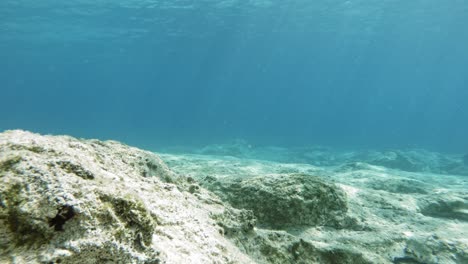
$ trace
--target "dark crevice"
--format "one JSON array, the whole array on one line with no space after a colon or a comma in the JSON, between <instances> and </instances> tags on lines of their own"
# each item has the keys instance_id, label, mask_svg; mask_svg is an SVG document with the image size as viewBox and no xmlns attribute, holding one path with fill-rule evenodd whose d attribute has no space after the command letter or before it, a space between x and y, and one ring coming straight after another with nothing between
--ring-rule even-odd
<instances>
[{"instance_id":1,"label":"dark crevice","mask_svg":"<svg viewBox=\"0 0 468 264\"><path fill-rule=\"evenodd\" d=\"M73 206L67 205L65 205L58 210L58 212L55 217L49 220L49 226L51 227L53 226L55 231L64 231L63 226L65 222L73 218L76 214L74 209Z\"/></svg>"}]
</instances>

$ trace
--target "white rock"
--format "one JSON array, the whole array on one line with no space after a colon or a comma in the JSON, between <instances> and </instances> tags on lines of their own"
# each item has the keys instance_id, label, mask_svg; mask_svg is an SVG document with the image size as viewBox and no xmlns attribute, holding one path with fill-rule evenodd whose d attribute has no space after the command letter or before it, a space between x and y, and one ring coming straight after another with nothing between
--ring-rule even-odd
<instances>
[{"instance_id":1,"label":"white rock","mask_svg":"<svg viewBox=\"0 0 468 264\"><path fill-rule=\"evenodd\" d=\"M0 262L29 263L46 263L50 262L75 263L251 263L250 259L219 233L219 228L210 217L210 213L217 208L205 204L184 190L183 184L174 184L178 179L155 154L127 146L114 141L80 140L65 136L43 136L22 131L8 131L0 134L0 175L2 182L0 186L1 203L0 212ZM211 194L201 189L201 195L208 199Z\"/></svg>"}]
</instances>

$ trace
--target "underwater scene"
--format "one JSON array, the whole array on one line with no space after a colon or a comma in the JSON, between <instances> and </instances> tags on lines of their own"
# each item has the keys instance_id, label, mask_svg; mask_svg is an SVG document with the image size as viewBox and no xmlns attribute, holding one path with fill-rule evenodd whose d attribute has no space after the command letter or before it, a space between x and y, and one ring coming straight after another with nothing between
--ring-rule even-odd
<instances>
[{"instance_id":1,"label":"underwater scene","mask_svg":"<svg viewBox=\"0 0 468 264\"><path fill-rule=\"evenodd\" d=\"M0 263L226 263L423 264L468 263L468 29L468 1L462 0L74 0L0 0Z\"/></svg>"}]
</instances>

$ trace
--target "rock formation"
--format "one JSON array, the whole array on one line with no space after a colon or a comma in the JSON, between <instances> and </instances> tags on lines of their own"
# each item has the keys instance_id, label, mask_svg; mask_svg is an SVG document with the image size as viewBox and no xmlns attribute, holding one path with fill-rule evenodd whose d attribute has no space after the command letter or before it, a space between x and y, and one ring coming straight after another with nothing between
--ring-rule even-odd
<instances>
[{"instance_id":1,"label":"rock formation","mask_svg":"<svg viewBox=\"0 0 468 264\"><path fill-rule=\"evenodd\" d=\"M202 202L187 191L189 185L185 183L174 184L178 179L156 155L112 141L82 140L64 136L56 137L39 135L21 131L8 131L0 135L0 175L2 182L0 186L0 262L23 263L206 263L252 262L221 235L220 229L210 217L210 212L224 209L212 194L199 190L202 199L209 200L212 204Z\"/></svg>"},{"instance_id":2,"label":"rock formation","mask_svg":"<svg viewBox=\"0 0 468 264\"><path fill-rule=\"evenodd\" d=\"M323 168L305 164L290 164L220 156L155 154L112 141L86 140L63 136L45 136L17 130L0 133L0 263L282 263L468 263L468 199L466 195L467 183L465 177L406 172L360 162L349 162L338 166Z\"/></svg>"}]
</instances>

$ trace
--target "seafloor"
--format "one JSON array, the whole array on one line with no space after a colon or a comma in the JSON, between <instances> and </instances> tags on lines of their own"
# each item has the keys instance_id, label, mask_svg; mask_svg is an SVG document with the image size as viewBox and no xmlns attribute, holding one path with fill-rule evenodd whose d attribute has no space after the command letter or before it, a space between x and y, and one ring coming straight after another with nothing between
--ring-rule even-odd
<instances>
[{"instance_id":1,"label":"seafloor","mask_svg":"<svg viewBox=\"0 0 468 264\"><path fill-rule=\"evenodd\" d=\"M458 154L449 155L420 149L375 151L371 150L347 151L324 147L296 148L264 147L255 148L240 139L229 144L208 146L201 149L173 149L180 154L159 154L172 170L179 174L192 177L205 187L236 207L252 210L259 220L257 225L283 230L301 240L306 241L318 248L333 248L339 256L341 249L351 249L365 256L379 255L375 258L369 257L370 263L431 263L468 263L468 155ZM274 196L282 196L285 200L298 194L297 199L305 203L309 202L300 193L308 190L296 182L282 189L275 186L265 186L269 179L280 179L291 175L308 175L334 184L346 193L347 210L346 214L352 218L352 224L337 227L328 219L315 225L300 220L296 223L291 219L277 226L276 221L283 216L279 211L269 216L274 219L262 219L268 210L274 210L281 202L265 192L275 192ZM299 208L296 212L290 212L289 218L300 219L304 208ZM357 258L335 263L362 263ZM295 205L295 201L288 201L283 209ZM257 179L261 187L247 182ZM309 258L300 263L314 263ZM298 188L302 190L292 191L287 188ZM253 186L257 189L248 191Z\"/></svg>"},{"instance_id":2,"label":"seafloor","mask_svg":"<svg viewBox=\"0 0 468 264\"><path fill-rule=\"evenodd\" d=\"M421 263L468 263L468 160L463 154L448 155L424 150L346 151L323 147L304 148L254 147L242 141L196 149L172 148L153 153L130 147L114 141L85 140L64 136L45 136L16 130L0 133L0 177L3 183L0 187L0 262L11 263Z\"/></svg>"}]
</instances>

